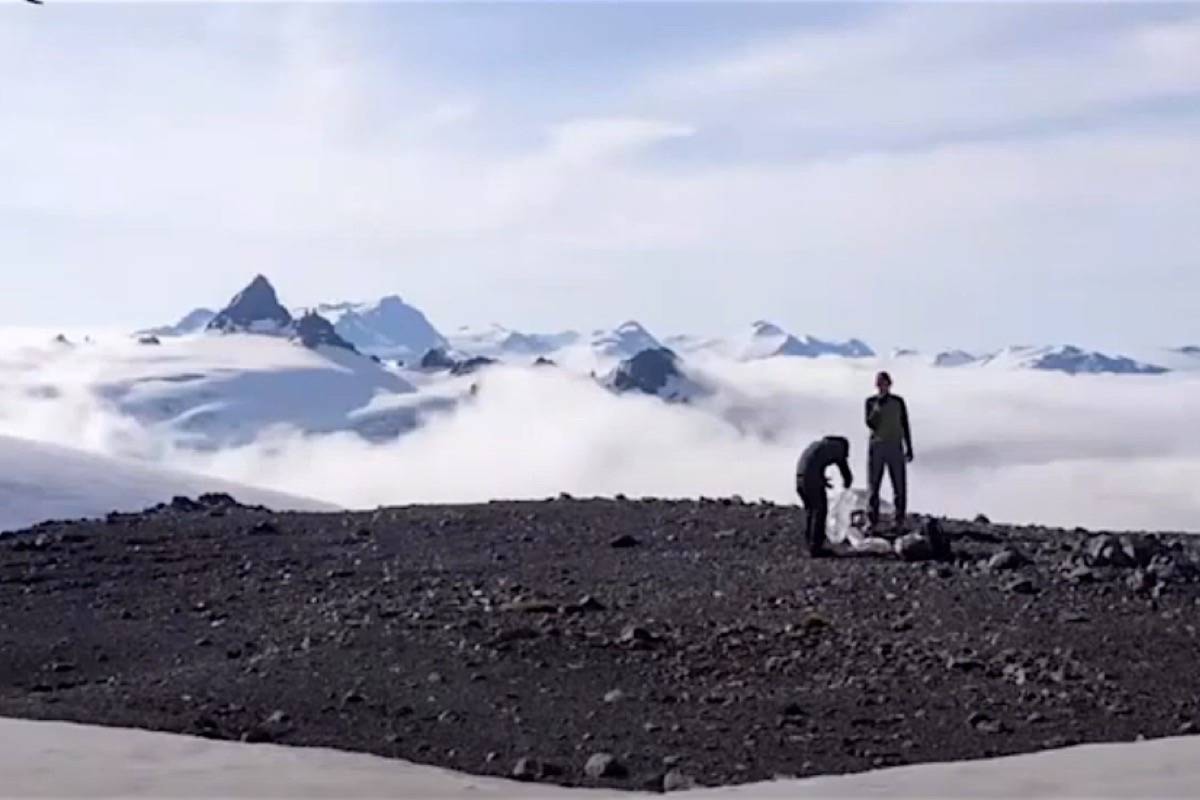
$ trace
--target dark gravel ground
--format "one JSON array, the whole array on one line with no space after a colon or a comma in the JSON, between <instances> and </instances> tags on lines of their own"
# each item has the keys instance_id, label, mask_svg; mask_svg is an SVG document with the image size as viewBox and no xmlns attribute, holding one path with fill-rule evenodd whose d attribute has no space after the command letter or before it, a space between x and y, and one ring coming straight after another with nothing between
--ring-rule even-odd
<instances>
[{"instance_id":1,"label":"dark gravel ground","mask_svg":"<svg viewBox=\"0 0 1200 800\"><path fill-rule=\"evenodd\" d=\"M218 497L95 522L52 523L0 540L0 715L130 726L224 738L359 750L478 773L635 788L719 784L1024 752L1089 741L1114 741L1192 733L1200 722L1199 537L1132 536L948 522L956 557L946 564L859 557L811 561L800 546L801 512L790 507L723 501L560 500L456 507L417 507L344 514L282 514L236 506Z\"/></svg>"}]
</instances>

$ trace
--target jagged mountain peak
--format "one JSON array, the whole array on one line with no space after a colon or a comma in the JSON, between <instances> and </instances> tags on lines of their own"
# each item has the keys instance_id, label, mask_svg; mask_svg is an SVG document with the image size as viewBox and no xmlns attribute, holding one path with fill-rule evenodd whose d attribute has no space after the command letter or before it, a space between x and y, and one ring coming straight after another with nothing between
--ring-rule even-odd
<instances>
[{"instance_id":1,"label":"jagged mountain peak","mask_svg":"<svg viewBox=\"0 0 1200 800\"><path fill-rule=\"evenodd\" d=\"M225 332L280 333L289 332L294 321L292 315L279 301L275 288L265 276L259 274L242 290L208 324L208 329Z\"/></svg>"}]
</instances>

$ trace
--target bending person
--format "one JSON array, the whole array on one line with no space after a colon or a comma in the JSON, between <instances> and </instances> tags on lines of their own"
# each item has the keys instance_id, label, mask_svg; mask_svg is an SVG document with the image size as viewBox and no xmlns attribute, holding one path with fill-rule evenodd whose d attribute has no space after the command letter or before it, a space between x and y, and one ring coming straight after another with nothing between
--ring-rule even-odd
<instances>
[{"instance_id":1,"label":"bending person","mask_svg":"<svg viewBox=\"0 0 1200 800\"><path fill-rule=\"evenodd\" d=\"M839 468L845 489L851 487L853 478L849 465L849 443L846 438L838 436L828 436L809 445L803 452L797 464L796 479L796 488L806 512L806 538L810 554L814 557L831 556L826 537L826 525L828 513L828 499L826 490L832 486L825 474L830 465Z\"/></svg>"}]
</instances>

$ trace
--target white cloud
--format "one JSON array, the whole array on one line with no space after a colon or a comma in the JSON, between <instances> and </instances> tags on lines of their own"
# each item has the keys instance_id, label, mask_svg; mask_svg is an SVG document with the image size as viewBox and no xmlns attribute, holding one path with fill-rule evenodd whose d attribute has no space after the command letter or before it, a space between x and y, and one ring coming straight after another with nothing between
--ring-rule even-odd
<instances>
[{"instance_id":1,"label":"white cloud","mask_svg":"<svg viewBox=\"0 0 1200 800\"><path fill-rule=\"evenodd\" d=\"M1063 25L1063 8L980 5L892 7L869 19L792 32L744 45L739 51L697 63L656 79L651 95L696 111L705 121L751 130L781 128L797 138L796 147L824 150L915 143L926 145L964 134L1007 133L1057 121L1072 121L1083 115L1108 113L1128 105L1200 92L1200 17L1135 20L1108 26ZM1044 39L1046 27L1055 33L1049 46Z\"/></svg>"},{"instance_id":2,"label":"white cloud","mask_svg":"<svg viewBox=\"0 0 1200 800\"><path fill-rule=\"evenodd\" d=\"M1091 118L1103 111L1199 91L1195 17L1151 15L1093 25L1060 9L891 7L850 27L814 29L748 45L732 54L697 45L695 58L665 71L649 69L620 99L553 96L535 81L503 101L488 76L444 82L379 47L334 7L164 9L130 28L105 9L60 8L53 30L31 13L0 32L0 88L7 110L0 136L0 219L13 233L0 248L8 285L0 304L4 319L152 323L196 305L218 303L255 271L271 273L293 303L397 291L413 298L445 327L497 317L529 327L588 327L635 315L655 328L713 332L765 315L801 330L897 344L999 346L1015 340L1075 340L1108 346L1179 341L1190 334L1184 314L1200 248L1189 213L1200 204L1200 157L1195 116ZM813 150L803 132L826 132L838 147ZM1092 124L1039 129L1084 114ZM998 135L963 139L949 134L982 130ZM1117 330L1099 319L1134 320Z\"/></svg>"},{"instance_id":3,"label":"white cloud","mask_svg":"<svg viewBox=\"0 0 1200 800\"><path fill-rule=\"evenodd\" d=\"M244 347L233 340L214 340L209 347L80 347L65 356L41 342L35 346L6 345L0 352L0 433L64 444L349 506L543 497L558 494L690 497L734 494L791 504L794 461L808 441L833 432L852 437L858 485L865 483L862 403L878 365L871 361L777 359L742 364L715 358L689 364L697 377L719 387L716 396L686 408L643 397L618 397L565 370L506 368L482 373L478 394L450 411L428 412L421 428L394 441L372 445L352 433L303 434L280 423L310 419L304 390L278 359L312 361L307 351ZM1200 512L1200 432L1191 417L1200 374L1090 377L978 368L937 369L903 361L888 365L911 408L918 457L912 475L913 510L970 517L981 511L998 520L1091 527L1196 530ZM235 380L213 383L216 435L238 424L259 432L252 444L209 451L186 450L184 432L125 412L106 387L145 374L197 373L218 368L260 370L253 383L287 389L290 402L256 406L252 417L220 395Z\"/></svg>"}]
</instances>

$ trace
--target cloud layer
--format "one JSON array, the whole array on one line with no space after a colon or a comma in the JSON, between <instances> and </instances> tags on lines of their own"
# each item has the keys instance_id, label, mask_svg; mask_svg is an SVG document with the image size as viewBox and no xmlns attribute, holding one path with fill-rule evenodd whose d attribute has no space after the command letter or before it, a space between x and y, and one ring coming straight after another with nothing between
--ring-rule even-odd
<instances>
[{"instance_id":1,"label":"cloud layer","mask_svg":"<svg viewBox=\"0 0 1200 800\"><path fill-rule=\"evenodd\" d=\"M306 434L287 422L302 418L303 391L290 393L271 419L255 417L258 435L252 444L202 453L186 447L183 433L124 414L102 391L124 367L105 347L84 348L66 364L41 346L5 349L0 357L0 432L84 448L355 507L420 502L459 502L572 494L688 497L730 495L794 503L792 480L795 458L810 440L832 432L850 436L859 486L866 482L862 404L877 364L869 361L781 359L741 364L717 358L690 364L693 376L715 388L713 396L689 406L668 405L654 398L611 395L584 375L553 369L500 368L482 373L474 396L447 385L421 391L462 401L427 405L420 428L394 441L372 445L352 433ZM912 410L917 456L911 481L914 510L969 517L981 512L999 520L1091 527L1200 530L1200 434L1190 414L1200 375L1183 373L1155 377L1079 376L971 368L937 369L904 361L889 365ZM188 373L201 368L164 347L161 368ZM248 365L267 380L270 364Z\"/></svg>"}]
</instances>

